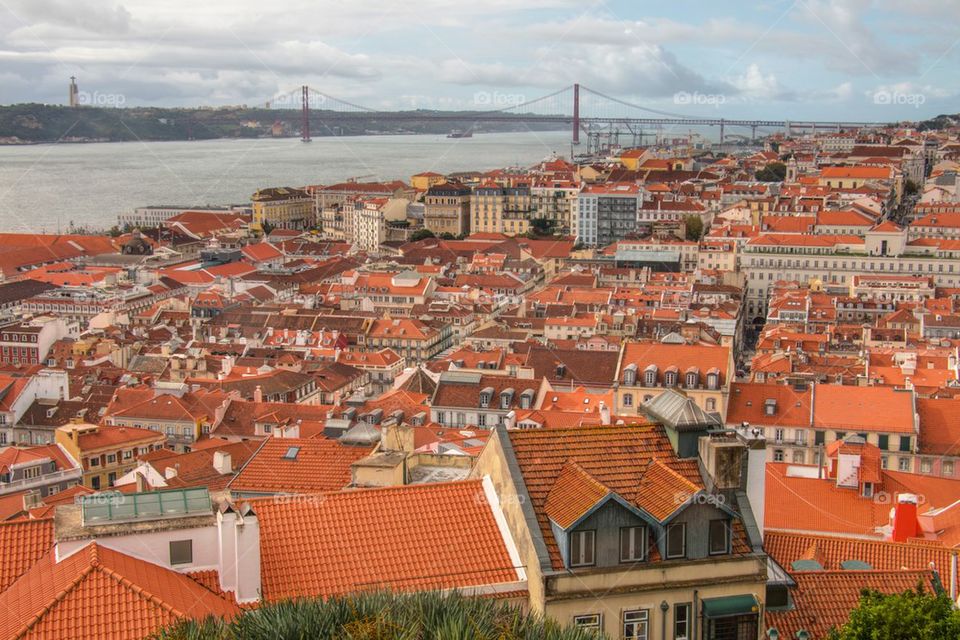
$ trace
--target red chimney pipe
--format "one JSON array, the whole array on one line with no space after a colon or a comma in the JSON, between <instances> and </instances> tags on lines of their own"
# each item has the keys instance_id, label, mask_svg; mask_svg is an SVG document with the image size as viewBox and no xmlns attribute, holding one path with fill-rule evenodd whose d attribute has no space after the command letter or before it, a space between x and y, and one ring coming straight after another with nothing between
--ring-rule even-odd
<instances>
[{"instance_id":1,"label":"red chimney pipe","mask_svg":"<svg viewBox=\"0 0 960 640\"><path fill-rule=\"evenodd\" d=\"M905 542L910 538L916 537L919 532L919 524L917 518L917 499L915 495L909 494L900 494L897 499L897 503L894 508L892 539L897 542Z\"/></svg>"}]
</instances>

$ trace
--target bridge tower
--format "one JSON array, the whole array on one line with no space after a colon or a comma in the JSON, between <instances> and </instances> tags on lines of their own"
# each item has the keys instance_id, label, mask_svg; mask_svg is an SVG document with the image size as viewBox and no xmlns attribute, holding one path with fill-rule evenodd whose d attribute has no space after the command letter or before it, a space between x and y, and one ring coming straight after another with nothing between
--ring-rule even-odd
<instances>
[{"instance_id":1,"label":"bridge tower","mask_svg":"<svg viewBox=\"0 0 960 640\"><path fill-rule=\"evenodd\" d=\"M580 129L579 100L580 86L578 82L573 85L573 120L572 124L573 128L572 135L572 145L579 145L580 141L579 139Z\"/></svg>"},{"instance_id":2,"label":"bridge tower","mask_svg":"<svg viewBox=\"0 0 960 640\"><path fill-rule=\"evenodd\" d=\"M309 89L307 85L303 85L302 90L301 138L301 142L310 142L311 140L309 125Z\"/></svg>"}]
</instances>

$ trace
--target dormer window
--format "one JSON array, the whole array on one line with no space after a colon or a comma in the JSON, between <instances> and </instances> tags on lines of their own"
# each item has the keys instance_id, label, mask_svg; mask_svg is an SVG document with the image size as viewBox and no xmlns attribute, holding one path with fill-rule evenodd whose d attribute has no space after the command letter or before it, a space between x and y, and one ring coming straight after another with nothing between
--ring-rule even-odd
<instances>
[{"instance_id":1,"label":"dormer window","mask_svg":"<svg viewBox=\"0 0 960 640\"><path fill-rule=\"evenodd\" d=\"M657 378L657 374L658 370L656 365L651 364L645 369L644 376L644 386L651 387L656 385Z\"/></svg>"},{"instance_id":2,"label":"dormer window","mask_svg":"<svg viewBox=\"0 0 960 640\"><path fill-rule=\"evenodd\" d=\"M482 390L480 394L479 399L480 408L488 408L490 404L494 390L492 387L487 387Z\"/></svg>"},{"instance_id":3,"label":"dormer window","mask_svg":"<svg viewBox=\"0 0 960 640\"><path fill-rule=\"evenodd\" d=\"M669 387L673 387L677 385L678 377L678 373L674 367L669 370L667 370L664 376L664 382L665 386Z\"/></svg>"},{"instance_id":4,"label":"dormer window","mask_svg":"<svg viewBox=\"0 0 960 640\"><path fill-rule=\"evenodd\" d=\"M509 408L513 398L514 392L513 388L509 388L502 391L500 395L500 409L507 409Z\"/></svg>"},{"instance_id":5,"label":"dormer window","mask_svg":"<svg viewBox=\"0 0 960 640\"><path fill-rule=\"evenodd\" d=\"M626 386L633 386L636 384L637 366L636 364L631 363L624 368L623 373L623 384Z\"/></svg>"},{"instance_id":6,"label":"dormer window","mask_svg":"<svg viewBox=\"0 0 960 640\"><path fill-rule=\"evenodd\" d=\"M711 390L715 390L719 389L719 371L715 369L711 369L707 374L707 388Z\"/></svg>"},{"instance_id":7,"label":"dormer window","mask_svg":"<svg viewBox=\"0 0 960 640\"><path fill-rule=\"evenodd\" d=\"M697 387L699 383L699 369L693 368L687 371L685 375L685 384L688 389L692 389Z\"/></svg>"},{"instance_id":8,"label":"dormer window","mask_svg":"<svg viewBox=\"0 0 960 640\"><path fill-rule=\"evenodd\" d=\"M520 404L522 409L529 409L532 407L534 392L532 389L526 389L521 395L520 400Z\"/></svg>"}]
</instances>

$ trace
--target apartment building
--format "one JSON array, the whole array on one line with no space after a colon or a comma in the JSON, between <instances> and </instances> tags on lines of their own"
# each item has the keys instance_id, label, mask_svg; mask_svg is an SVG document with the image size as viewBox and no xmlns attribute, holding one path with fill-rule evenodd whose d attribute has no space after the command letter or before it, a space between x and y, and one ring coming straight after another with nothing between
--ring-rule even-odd
<instances>
[{"instance_id":1,"label":"apartment building","mask_svg":"<svg viewBox=\"0 0 960 640\"><path fill-rule=\"evenodd\" d=\"M589 246L604 246L623 239L629 234L637 230L638 213L642 200L639 187L632 183L614 183L608 184L587 186L578 195L573 212L573 222L574 232L578 241Z\"/></svg>"},{"instance_id":2,"label":"apartment building","mask_svg":"<svg viewBox=\"0 0 960 640\"><path fill-rule=\"evenodd\" d=\"M424 199L424 227L436 235L449 234L456 237L469 234L471 230L470 207L471 189L457 182L444 182L432 186L427 190Z\"/></svg>"},{"instance_id":3,"label":"apartment building","mask_svg":"<svg viewBox=\"0 0 960 640\"><path fill-rule=\"evenodd\" d=\"M253 208L253 223L260 228L266 221L275 228L301 230L306 229L314 225L316 221L312 197L305 190L286 187L275 187L256 191L251 197Z\"/></svg>"},{"instance_id":4,"label":"apartment building","mask_svg":"<svg viewBox=\"0 0 960 640\"><path fill-rule=\"evenodd\" d=\"M70 424L57 428L56 433L56 443L64 448L73 459L80 461L83 486L96 491L113 487L116 480L136 467L138 456L165 447L166 436L153 430L128 427L100 426L91 424Z\"/></svg>"}]
</instances>

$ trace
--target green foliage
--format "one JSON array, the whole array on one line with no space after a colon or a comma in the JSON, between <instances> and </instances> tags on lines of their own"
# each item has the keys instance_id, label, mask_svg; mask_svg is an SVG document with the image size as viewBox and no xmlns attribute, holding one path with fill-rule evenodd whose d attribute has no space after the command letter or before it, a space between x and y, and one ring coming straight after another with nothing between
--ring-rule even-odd
<instances>
[{"instance_id":1,"label":"green foliage","mask_svg":"<svg viewBox=\"0 0 960 640\"><path fill-rule=\"evenodd\" d=\"M703 222L700 216L693 215L685 217L685 236L688 241L696 241L700 239L704 230Z\"/></svg>"},{"instance_id":2,"label":"green foliage","mask_svg":"<svg viewBox=\"0 0 960 640\"><path fill-rule=\"evenodd\" d=\"M773 162L768 164L762 169L756 172L755 176L757 180L765 182L781 182L785 179L786 173L786 165L781 162Z\"/></svg>"},{"instance_id":3,"label":"green foliage","mask_svg":"<svg viewBox=\"0 0 960 640\"><path fill-rule=\"evenodd\" d=\"M306 599L279 602L244 612L230 622L213 619L185 621L156 633L154 640L301 640L312 639L379 640L574 640L592 640L600 637L591 632L571 627L562 627L559 623L524 613L520 608L496 600L465 597L456 593L433 593L393 594L386 591L333 598L328 600Z\"/></svg>"},{"instance_id":4,"label":"green foliage","mask_svg":"<svg viewBox=\"0 0 960 640\"><path fill-rule=\"evenodd\" d=\"M853 610L847 623L831 632L830 640L954 640L960 637L960 611L953 609L950 599L946 594L931 594L924 591L922 583L914 590L908 590L900 594L889 595L870 590L863 590L858 607Z\"/></svg>"},{"instance_id":5,"label":"green foliage","mask_svg":"<svg viewBox=\"0 0 960 640\"><path fill-rule=\"evenodd\" d=\"M410 241L418 241L424 239L430 238L434 238L435 234L431 230L423 228L413 232L410 236Z\"/></svg>"},{"instance_id":6,"label":"green foliage","mask_svg":"<svg viewBox=\"0 0 960 640\"><path fill-rule=\"evenodd\" d=\"M534 218L530 220L530 232L532 232L534 238L542 236L550 236L555 233L556 221L548 218Z\"/></svg>"},{"instance_id":7,"label":"green foliage","mask_svg":"<svg viewBox=\"0 0 960 640\"><path fill-rule=\"evenodd\" d=\"M904 190L904 195L913 195L919 192L919 186L914 180L909 179L905 181Z\"/></svg>"},{"instance_id":8,"label":"green foliage","mask_svg":"<svg viewBox=\"0 0 960 640\"><path fill-rule=\"evenodd\" d=\"M442 232L439 236L440 239L445 240L455 240L458 238L451 233L447 232Z\"/></svg>"},{"instance_id":9,"label":"green foliage","mask_svg":"<svg viewBox=\"0 0 960 640\"><path fill-rule=\"evenodd\" d=\"M264 219L260 226L264 236L269 235L275 229L275 225Z\"/></svg>"}]
</instances>

